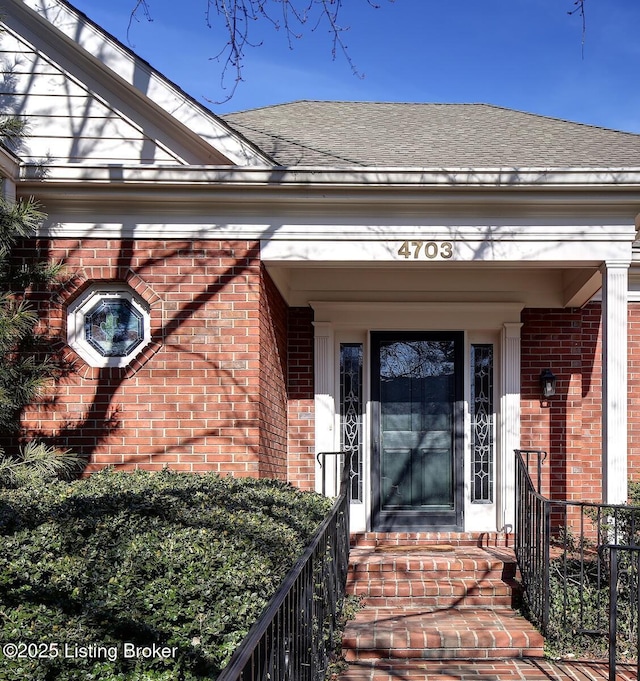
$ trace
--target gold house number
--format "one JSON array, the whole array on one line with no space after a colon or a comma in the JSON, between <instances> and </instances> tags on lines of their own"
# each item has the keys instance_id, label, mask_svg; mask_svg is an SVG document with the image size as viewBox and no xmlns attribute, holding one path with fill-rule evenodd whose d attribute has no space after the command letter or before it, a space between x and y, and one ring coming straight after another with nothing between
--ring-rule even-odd
<instances>
[{"instance_id":1,"label":"gold house number","mask_svg":"<svg viewBox=\"0 0 640 681\"><path fill-rule=\"evenodd\" d=\"M412 258L417 259L424 256L428 259L434 259L438 258L445 259L450 259L453 255L453 243L448 241L439 242L431 241L404 241L397 251L398 255L402 256L406 259Z\"/></svg>"}]
</instances>

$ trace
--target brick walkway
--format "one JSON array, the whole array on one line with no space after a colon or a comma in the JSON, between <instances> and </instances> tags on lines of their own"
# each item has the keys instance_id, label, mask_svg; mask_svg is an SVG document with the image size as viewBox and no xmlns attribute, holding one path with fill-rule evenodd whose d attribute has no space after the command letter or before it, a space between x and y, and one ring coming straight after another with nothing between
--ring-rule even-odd
<instances>
[{"instance_id":1,"label":"brick walkway","mask_svg":"<svg viewBox=\"0 0 640 681\"><path fill-rule=\"evenodd\" d=\"M553 662L543 659L512 659L508 660L468 660L464 661L434 660L419 660L403 662L375 661L350 662L349 670L339 676L339 681L608 681L608 664L599 662L561 661ZM636 681L635 667L618 664L616 681Z\"/></svg>"}]
</instances>

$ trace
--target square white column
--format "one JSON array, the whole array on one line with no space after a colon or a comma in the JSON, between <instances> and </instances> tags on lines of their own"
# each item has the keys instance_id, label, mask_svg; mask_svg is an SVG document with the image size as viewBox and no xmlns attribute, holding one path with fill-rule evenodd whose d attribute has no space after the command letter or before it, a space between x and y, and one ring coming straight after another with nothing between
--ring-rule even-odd
<instances>
[{"instance_id":1,"label":"square white column","mask_svg":"<svg viewBox=\"0 0 640 681\"><path fill-rule=\"evenodd\" d=\"M627 471L628 355L627 347L628 339L628 274L629 262L607 262L601 267L603 281L602 294L602 448L603 502L613 504L627 502Z\"/></svg>"},{"instance_id":2,"label":"square white column","mask_svg":"<svg viewBox=\"0 0 640 681\"><path fill-rule=\"evenodd\" d=\"M335 439L334 424L335 420L334 379L334 335L332 325L326 322L314 322L314 374L315 396L315 449L316 455L320 452L329 452L335 450ZM316 491L321 492L324 475L325 492L331 496L337 488L336 457L327 457L324 471L320 467L320 463L316 460Z\"/></svg>"},{"instance_id":3,"label":"square white column","mask_svg":"<svg viewBox=\"0 0 640 681\"><path fill-rule=\"evenodd\" d=\"M510 322L503 324L501 354L500 409L500 438L501 472L499 488L501 492L500 507L501 517L498 523L499 528L505 531L512 531L515 520L515 455L514 450L520 448L521 355L521 323Z\"/></svg>"}]
</instances>

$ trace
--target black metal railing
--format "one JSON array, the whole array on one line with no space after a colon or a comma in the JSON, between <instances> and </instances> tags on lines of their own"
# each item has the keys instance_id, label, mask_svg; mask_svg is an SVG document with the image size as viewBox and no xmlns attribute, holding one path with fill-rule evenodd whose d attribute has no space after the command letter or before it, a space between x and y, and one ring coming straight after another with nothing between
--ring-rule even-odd
<instances>
[{"instance_id":1,"label":"black metal railing","mask_svg":"<svg viewBox=\"0 0 640 681\"><path fill-rule=\"evenodd\" d=\"M524 606L530 619L539 627L549 642L562 646L564 641L576 645L578 639L583 650L600 655L613 655L609 671L615 675L615 659L636 657L636 642L632 656L619 634L620 623L624 622L626 641L638 639L638 608L633 577L637 581L637 564L632 559L640 549L640 507L551 500L541 495L541 465L547 453L536 450L516 450L516 500L515 553L522 578ZM530 468L536 471L538 479L537 489L531 479ZM612 623L610 614L612 607L616 615Z\"/></svg>"},{"instance_id":2,"label":"black metal railing","mask_svg":"<svg viewBox=\"0 0 640 681\"><path fill-rule=\"evenodd\" d=\"M344 598L349 556L349 460L343 468L340 492L329 515L322 524L302 556L288 574L283 583L218 677L218 681L319 681L325 677L333 647L334 632L338 629L341 604Z\"/></svg>"},{"instance_id":3,"label":"black metal railing","mask_svg":"<svg viewBox=\"0 0 640 681\"><path fill-rule=\"evenodd\" d=\"M640 678L640 637L638 633L640 606L640 547L634 546L610 544L604 547L610 554L609 651L609 681L616 681L616 671L618 652L621 648L627 657L636 657L636 678ZM624 607L620 607L620 599L627 595Z\"/></svg>"},{"instance_id":4,"label":"black metal railing","mask_svg":"<svg viewBox=\"0 0 640 681\"><path fill-rule=\"evenodd\" d=\"M534 488L527 465L531 451L527 451L527 463L523 458L523 453L516 449L516 490L515 553L522 579L524 600L530 617L545 633L549 620L549 582L550 578L549 563L551 535L550 510L550 503ZM540 460L542 453L537 457Z\"/></svg>"},{"instance_id":5,"label":"black metal railing","mask_svg":"<svg viewBox=\"0 0 640 681\"><path fill-rule=\"evenodd\" d=\"M321 492L323 496L338 497L341 493L344 475L347 475L349 483L349 494L351 495L353 491L353 483L354 473L351 469L351 460L354 453L347 451L325 451L318 453L316 457L320 468Z\"/></svg>"}]
</instances>

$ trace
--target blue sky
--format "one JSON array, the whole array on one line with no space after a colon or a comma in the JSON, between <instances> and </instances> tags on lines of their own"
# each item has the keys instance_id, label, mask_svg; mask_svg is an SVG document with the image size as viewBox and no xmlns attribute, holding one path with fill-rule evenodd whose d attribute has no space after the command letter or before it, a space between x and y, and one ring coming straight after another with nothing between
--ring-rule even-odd
<instances>
[{"instance_id":1,"label":"blue sky","mask_svg":"<svg viewBox=\"0 0 640 681\"><path fill-rule=\"evenodd\" d=\"M207 28L204 19L207 0L149 0L154 22L134 22L127 38L129 14L136 0L71 0L73 4L190 94L218 114L303 99L433 102L482 102L640 134L640 0L586 0L586 31L583 57L581 19L567 14L574 0L378 0L381 9L372 9L365 0L345 0L341 23L350 26L345 38L352 60L364 77L355 77L342 55L332 61L330 36L325 25L310 33L309 29L291 51L283 34L264 25L256 26L256 36L264 44L248 51L242 81L231 100L217 105L230 92L220 88L221 64L213 59L226 42L221 27Z\"/></svg>"}]
</instances>

